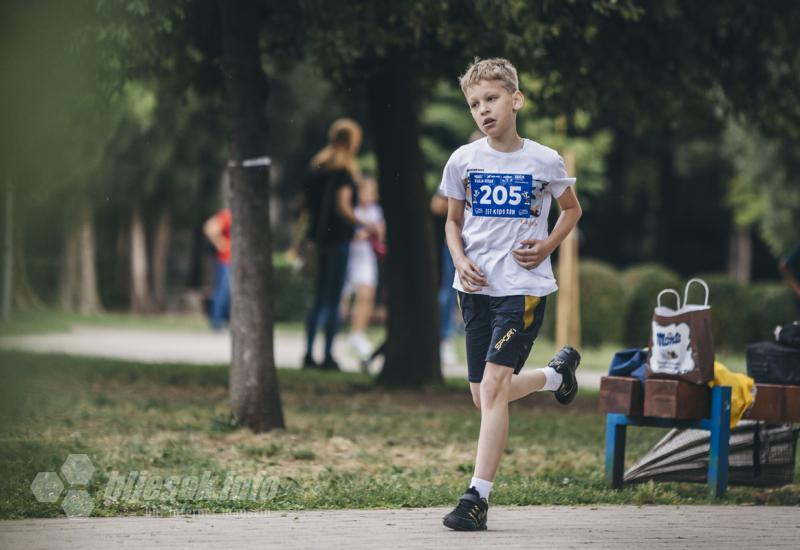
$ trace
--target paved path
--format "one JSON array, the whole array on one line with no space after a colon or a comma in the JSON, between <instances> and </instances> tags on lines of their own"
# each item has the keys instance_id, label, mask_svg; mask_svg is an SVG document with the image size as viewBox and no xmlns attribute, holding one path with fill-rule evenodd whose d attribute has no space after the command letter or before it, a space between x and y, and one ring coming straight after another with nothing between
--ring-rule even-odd
<instances>
[{"instance_id":1,"label":"paved path","mask_svg":"<svg viewBox=\"0 0 800 550\"><path fill-rule=\"evenodd\" d=\"M595 506L591 507L528 507L494 508L490 510L489 532L460 534L441 527L440 519L447 510L440 508L419 509L276 512L238 516L215 515L153 519L145 517L0 521L0 547L6 549L73 548L83 550L117 547L134 548L227 548L246 549L344 548L353 549L406 548L538 548L549 549L572 548L647 549L680 548L727 550L788 548L797 549L800 541L800 509L791 507L675 506L632 507Z\"/></svg>"},{"instance_id":2,"label":"paved path","mask_svg":"<svg viewBox=\"0 0 800 550\"><path fill-rule=\"evenodd\" d=\"M211 333L197 331L155 330L77 326L68 332L32 335L0 337L0 348L21 350L45 353L62 353L85 356L113 358L146 362L166 362L196 364L223 364L228 362L230 357L230 337L228 332ZM281 367L298 368L304 353L303 333L295 331L277 330L275 334L275 354L276 364ZM358 364L342 337L335 341L334 354L345 371L358 371ZM602 373L578 369L579 382L584 388L598 389ZM454 378L463 378L466 374L466 366L462 364L444 366L444 376ZM318 356L322 355L322 342L320 338L317 342Z\"/></svg>"}]
</instances>

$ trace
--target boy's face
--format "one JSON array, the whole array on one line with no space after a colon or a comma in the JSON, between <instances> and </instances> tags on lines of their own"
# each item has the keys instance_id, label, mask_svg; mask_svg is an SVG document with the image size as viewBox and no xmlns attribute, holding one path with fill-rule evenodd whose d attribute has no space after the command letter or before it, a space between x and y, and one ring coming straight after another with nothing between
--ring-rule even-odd
<instances>
[{"instance_id":1,"label":"boy's face","mask_svg":"<svg viewBox=\"0 0 800 550\"><path fill-rule=\"evenodd\" d=\"M467 88L466 99L473 118L481 131L489 137L496 138L504 135L510 131L515 131L515 113L522 107L524 100L519 89L512 94L497 80L481 80Z\"/></svg>"}]
</instances>

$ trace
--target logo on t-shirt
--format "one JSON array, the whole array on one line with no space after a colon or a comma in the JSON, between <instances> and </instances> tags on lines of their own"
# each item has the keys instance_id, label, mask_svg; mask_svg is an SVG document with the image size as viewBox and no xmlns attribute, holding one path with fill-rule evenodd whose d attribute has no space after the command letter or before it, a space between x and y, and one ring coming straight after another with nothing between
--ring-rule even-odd
<instances>
[{"instance_id":1,"label":"logo on t-shirt","mask_svg":"<svg viewBox=\"0 0 800 550\"><path fill-rule=\"evenodd\" d=\"M532 174L473 173L469 173L469 187L473 216L492 217L523 218L538 217L541 213L541 208L543 193L546 183L538 180L534 180Z\"/></svg>"}]
</instances>

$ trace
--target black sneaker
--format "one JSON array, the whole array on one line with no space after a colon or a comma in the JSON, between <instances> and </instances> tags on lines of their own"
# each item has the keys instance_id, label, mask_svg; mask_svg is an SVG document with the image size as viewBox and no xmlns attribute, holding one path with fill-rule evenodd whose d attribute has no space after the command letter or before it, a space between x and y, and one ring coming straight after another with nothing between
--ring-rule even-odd
<instances>
[{"instance_id":1,"label":"black sneaker","mask_svg":"<svg viewBox=\"0 0 800 550\"><path fill-rule=\"evenodd\" d=\"M320 368L320 364L316 363L311 355L305 355L303 361L302 368L307 369L316 369Z\"/></svg>"},{"instance_id":2,"label":"black sneaker","mask_svg":"<svg viewBox=\"0 0 800 550\"><path fill-rule=\"evenodd\" d=\"M325 358L323 363L318 367L323 370L340 371L341 370L339 364L333 359L334 358L330 356Z\"/></svg>"},{"instance_id":3,"label":"black sneaker","mask_svg":"<svg viewBox=\"0 0 800 550\"><path fill-rule=\"evenodd\" d=\"M562 382L558 389L554 391L554 395L557 401L563 405L569 404L574 398L578 389L578 385L575 371L580 363L581 357L577 350L569 346L564 346L547 365L562 375Z\"/></svg>"},{"instance_id":4,"label":"black sneaker","mask_svg":"<svg viewBox=\"0 0 800 550\"><path fill-rule=\"evenodd\" d=\"M470 487L460 498L458 504L455 509L443 518L443 524L450 529L461 531L478 531L487 529L487 518L489 505L486 499L480 497L478 492L474 487Z\"/></svg>"}]
</instances>

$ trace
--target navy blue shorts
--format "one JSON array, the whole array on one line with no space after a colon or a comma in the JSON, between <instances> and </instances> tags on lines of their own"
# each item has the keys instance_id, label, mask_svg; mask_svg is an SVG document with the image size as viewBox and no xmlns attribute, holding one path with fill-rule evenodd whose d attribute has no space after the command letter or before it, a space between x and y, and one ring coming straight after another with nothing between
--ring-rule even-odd
<instances>
[{"instance_id":1,"label":"navy blue shorts","mask_svg":"<svg viewBox=\"0 0 800 550\"><path fill-rule=\"evenodd\" d=\"M512 368L515 374L519 373L529 355L542 323L547 297L526 296L521 295L498 297L457 291L458 302L465 323L468 378L470 382L481 382L486 363L490 362Z\"/></svg>"}]
</instances>

